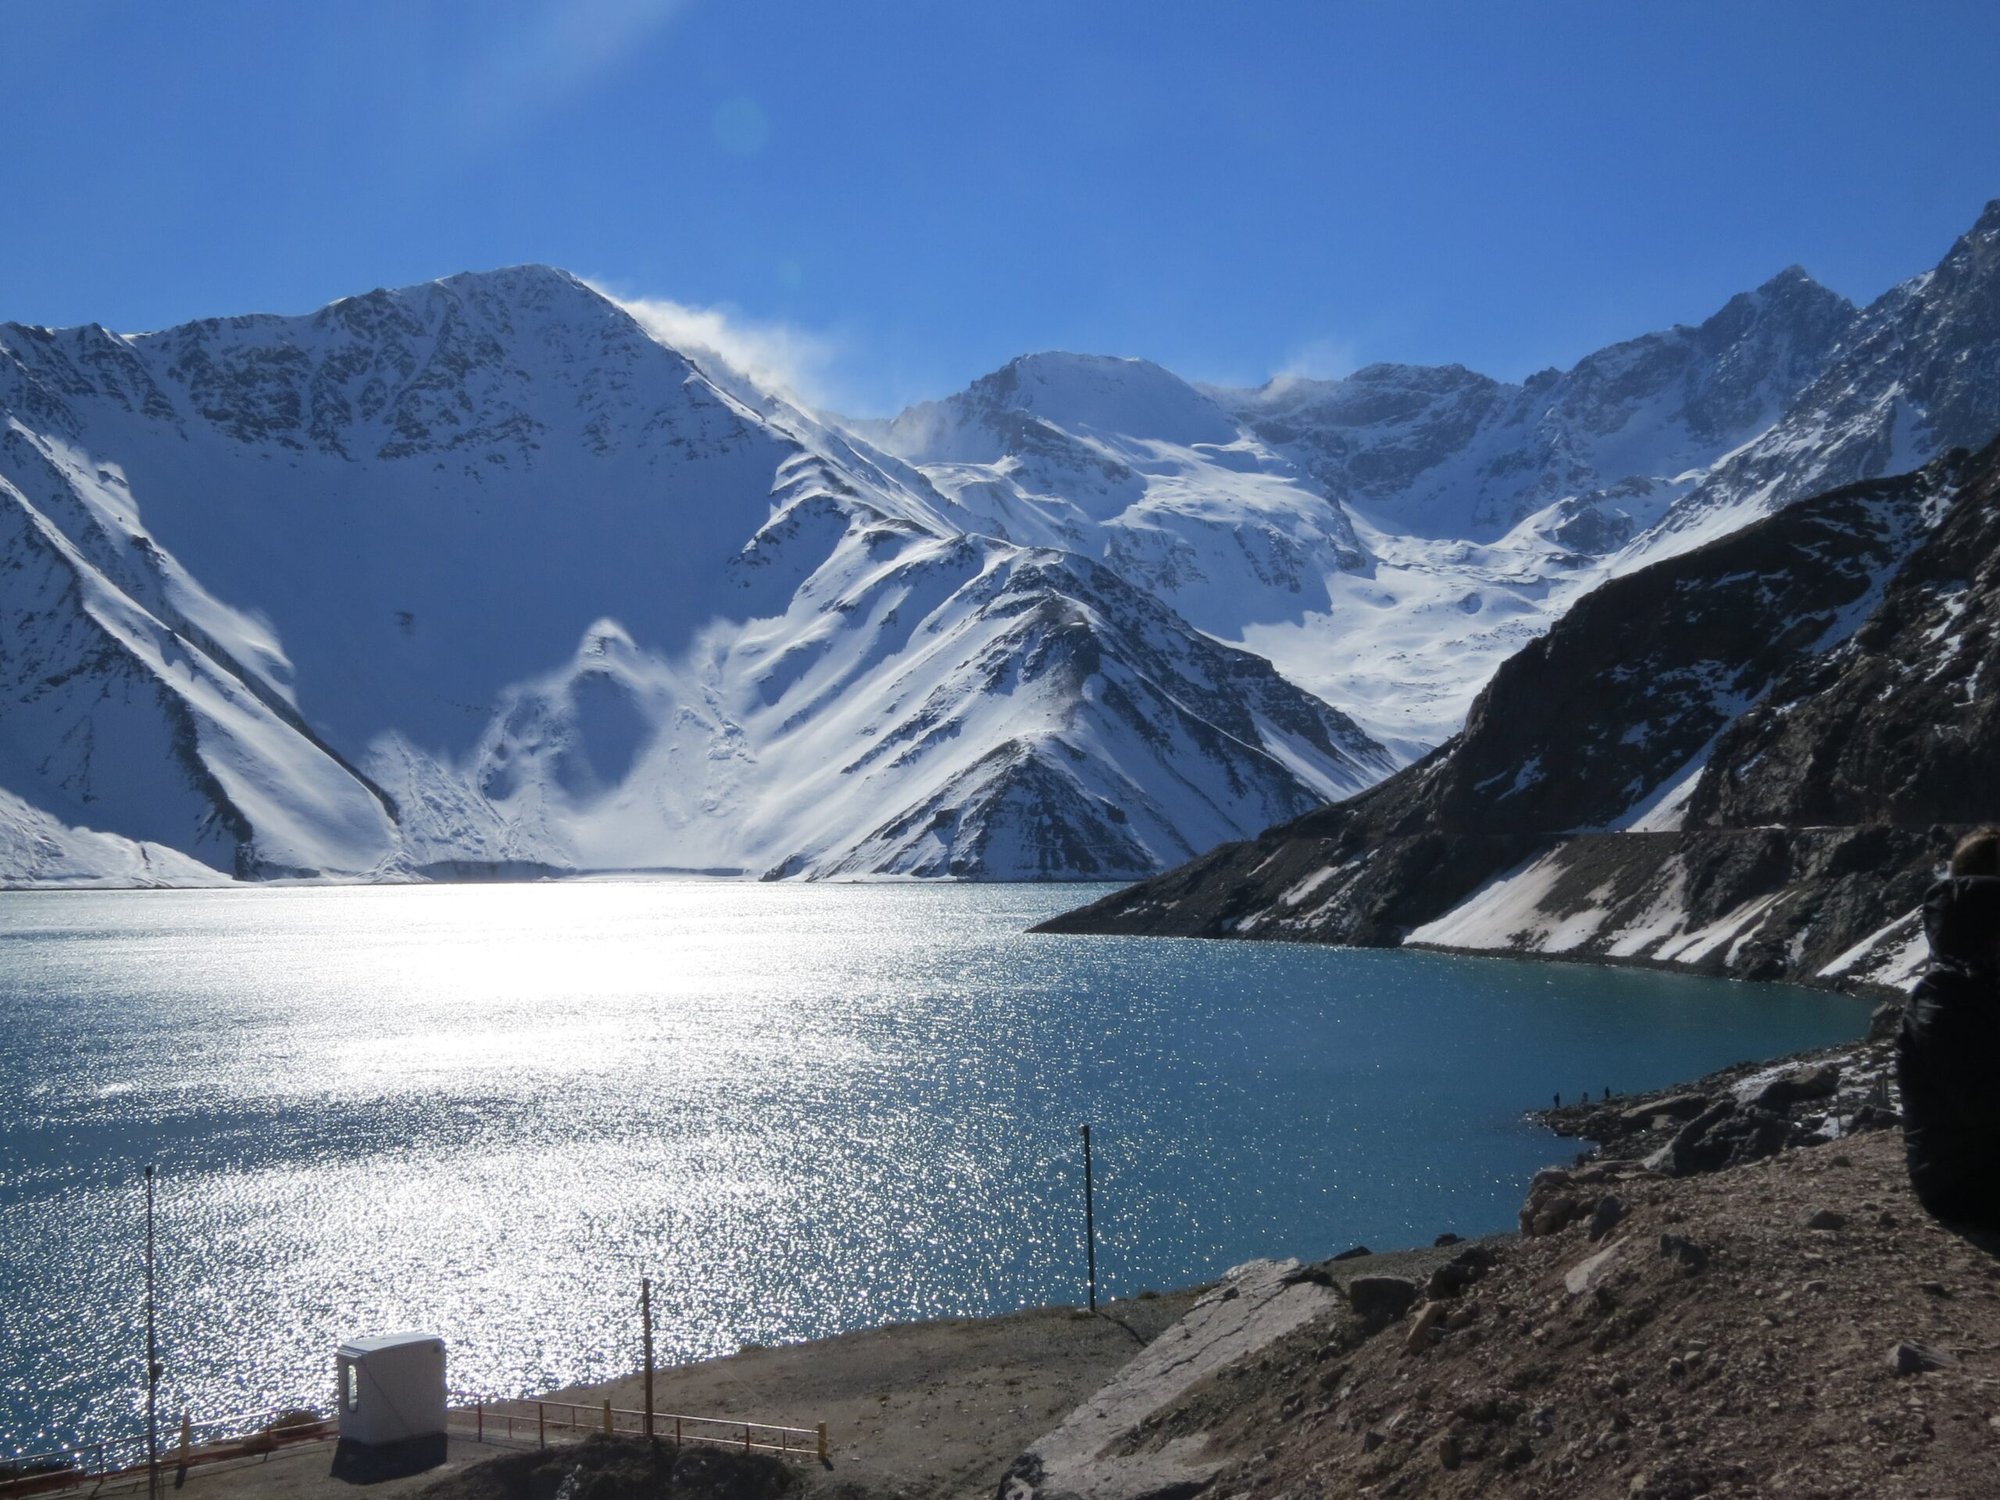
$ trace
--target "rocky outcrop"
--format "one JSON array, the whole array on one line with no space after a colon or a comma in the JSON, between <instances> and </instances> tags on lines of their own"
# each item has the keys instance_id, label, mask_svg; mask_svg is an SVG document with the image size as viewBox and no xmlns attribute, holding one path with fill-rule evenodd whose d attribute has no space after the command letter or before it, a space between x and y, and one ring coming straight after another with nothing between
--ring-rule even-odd
<instances>
[{"instance_id":1,"label":"rocky outcrop","mask_svg":"<svg viewBox=\"0 0 2000 1500\"><path fill-rule=\"evenodd\" d=\"M1107 1454L1107 1465L1138 1466L1169 1452L1199 1451L1210 1467L1207 1496L1398 1495L1460 1500L1517 1494L1576 1500L1612 1495L1658 1500L1714 1496L1984 1495L1991 1487L1995 1267L1990 1249L1929 1222L1911 1194L1895 1136L1882 1131L1676 1179L1625 1161L1549 1179L1548 1189L1620 1204L1608 1228L1594 1211L1501 1245L1477 1281L1446 1297L1416 1299L1403 1315L1371 1329L1340 1307L1198 1383L1146 1419Z\"/></svg>"},{"instance_id":2,"label":"rocky outcrop","mask_svg":"<svg viewBox=\"0 0 2000 1500\"><path fill-rule=\"evenodd\" d=\"M999 1490L1000 1500L1132 1500L1201 1493L1220 1465L1204 1455L1198 1439L1164 1446L1141 1456L1120 1451L1148 1418L1202 1380L1256 1353L1303 1325L1330 1313L1340 1304L1336 1293L1322 1282L1295 1276L1296 1262L1258 1261L1236 1267L1175 1327L1141 1350L1116 1378L1031 1447L1012 1465Z\"/></svg>"},{"instance_id":3,"label":"rocky outcrop","mask_svg":"<svg viewBox=\"0 0 2000 1500\"><path fill-rule=\"evenodd\" d=\"M1458 739L1374 789L1051 922L1050 930L1186 934L1450 948L1668 964L1745 978L1891 984L1919 941L1908 914L1957 831L2000 814L2000 725L1988 683L2000 664L2000 443L1975 456L1954 454L1900 480L1868 482L1799 503L1734 535L1604 585L1492 679Z\"/></svg>"},{"instance_id":4,"label":"rocky outcrop","mask_svg":"<svg viewBox=\"0 0 2000 1500\"><path fill-rule=\"evenodd\" d=\"M1559 1133L1593 1142L1575 1170L1549 1169L1535 1178L1521 1220L1523 1233L1548 1233L1592 1211L1595 1196L1583 1190L1633 1166L1656 1175L1687 1176L1744 1165L1786 1151L1896 1124L1898 1117L1890 1043L1878 1038L1761 1064L1740 1064L1670 1091L1574 1104L1536 1113L1537 1117ZM1569 1212L1560 1212L1565 1197L1573 1201Z\"/></svg>"}]
</instances>

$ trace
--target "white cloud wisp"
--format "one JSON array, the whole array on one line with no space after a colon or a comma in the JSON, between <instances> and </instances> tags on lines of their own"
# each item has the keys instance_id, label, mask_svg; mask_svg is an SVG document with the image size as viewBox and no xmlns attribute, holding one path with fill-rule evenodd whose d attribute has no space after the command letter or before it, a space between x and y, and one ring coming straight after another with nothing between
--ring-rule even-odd
<instances>
[{"instance_id":1,"label":"white cloud wisp","mask_svg":"<svg viewBox=\"0 0 2000 1500\"><path fill-rule=\"evenodd\" d=\"M622 296L598 286L598 290L624 308L656 339L682 352L715 360L761 387L796 400L819 412L832 406L831 372L836 350L828 337L782 323L749 320L716 308L693 307L666 299Z\"/></svg>"}]
</instances>

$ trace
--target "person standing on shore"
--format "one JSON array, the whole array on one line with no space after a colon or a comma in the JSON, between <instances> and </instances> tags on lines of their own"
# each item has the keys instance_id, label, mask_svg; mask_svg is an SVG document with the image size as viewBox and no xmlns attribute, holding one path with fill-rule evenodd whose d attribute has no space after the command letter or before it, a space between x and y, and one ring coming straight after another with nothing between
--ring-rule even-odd
<instances>
[{"instance_id":1,"label":"person standing on shore","mask_svg":"<svg viewBox=\"0 0 2000 1500\"><path fill-rule=\"evenodd\" d=\"M1909 1174L1918 1198L1933 1216L1983 1230L2000 1231L2000 986L2000 827L1987 826L1967 836L1955 848L1947 877L1929 891L1922 910L1933 963L1912 994L1897 1038L1896 1057Z\"/></svg>"}]
</instances>

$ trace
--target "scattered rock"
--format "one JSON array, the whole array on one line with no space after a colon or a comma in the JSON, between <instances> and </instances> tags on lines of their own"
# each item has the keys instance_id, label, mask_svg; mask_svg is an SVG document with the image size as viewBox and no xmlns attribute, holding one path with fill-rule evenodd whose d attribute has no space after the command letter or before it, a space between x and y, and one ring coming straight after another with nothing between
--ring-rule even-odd
<instances>
[{"instance_id":1,"label":"scattered rock","mask_svg":"<svg viewBox=\"0 0 2000 1500\"><path fill-rule=\"evenodd\" d=\"M1805 1222L1805 1227L1811 1230L1835 1231L1845 1228L1848 1222L1847 1217L1838 1211L1827 1209L1821 1209L1812 1214Z\"/></svg>"},{"instance_id":2,"label":"scattered rock","mask_svg":"<svg viewBox=\"0 0 2000 1500\"><path fill-rule=\"evenodd\" d=\"M1564 1286L1572 1296L1586 1295L1599 1287L1624 1248L1627 1242L1621 1238L1571 1267L1564 1275Z\"/></svg>"},{"instance_id":3,"label":"scattered rock","mask_svg":"<svg viewBox=\"0 0 2000 1500\"><path fill-rule=\"evenodd\" d=\"M1634 1128L1643 1129L1652 1126L1656 1120L1685 1121L1701 1113L1709 1104L1708 1096L1700 1093L1680 1093L1627 1108L1621 1112L1621 1118Z\"/></svg>"},{"instance_id":4,"label":"scattered rock","mask_svg":"<svg viewBox=\"0 0 2000 1500\"><path fill-rule=\"evenodd\" d=\"M1426 1285L1426 1296L1432 1300L1452 1298L1482 1278L1496 1262L1496 1257L1486 1247L1474 1245L1464 1250L1450 1260L1434 1269Z\"/></svg>"},{"instance_id":5,"label":"scattered rock","mask_svg":"<svg viewBox=\"0 0 2000 1500\"><path fill-rule=\"evenodd\" d=\"M1623 1217L1625 1210L1623 1202L1614 1194L1606 1193L1598 1201L1591 1215L1588 1231L1588 1238L1594 1242L1602 1240Z\"/></svg>"},{"instance_id":6,"label":"scattered rock","mask_svg":"<svg viewBox=\"0 0 2000 1500\"><path fill-rule=\"evenodd\" d=\"M1420 1353L1434 1342L1449 1309L1444 1302L1432 1302L1427 1304L1412 1324L1405 1346L1408 1353Z\"/></svg>"},{"instance_id":7,"label":"scattered rock","mask_svg":"<svg viewBox=\"0 0 2000 1500\"><path fill-rule=\"evenodd\" d=\"M1706 1248L1680 1235L1669 1233L1660 1236L1659 1251L1661 1257L1676 1262L1690 1275L1704 1270L1708 1263L1709 1253Z\"/></svg>"},{"instance_id":8,"label":"scattered rock","mask_svg":"<svg viewBox=\"0 0 2000 1500\"><path fill-rule=\"evenodd\" d=\"M1757 1107L1783 1114L1798 1103L1833 1097L1837 1091L1842 1071L1837 1063L1827 1062L1816 1066L1798 1069L1766 1084L1752 1102Z\"/></svg>"}]
</instances>

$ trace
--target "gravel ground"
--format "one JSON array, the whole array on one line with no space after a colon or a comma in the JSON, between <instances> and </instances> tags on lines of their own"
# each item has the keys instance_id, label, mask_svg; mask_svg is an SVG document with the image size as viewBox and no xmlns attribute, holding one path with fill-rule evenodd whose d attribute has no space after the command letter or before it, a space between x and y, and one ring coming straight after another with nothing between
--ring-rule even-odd
<instances>
[{"instance_id":1,"label":"gravel ground","mask_svg":"<svg viewBox=\"0 0 2000 1500\"><path fill-rule=\"evenodd\" d=\"M1587 1220L1501 1246L1497 1265L1418 1327L1425 1302L1370 1336L1347 1310L1217 1379L1150 1423L1142 1443L1200 1430L1235 1461L1208 1493L1222 1497L1628 1497L1635 1500L1759 1497L1822 1500L1989 1500L2000 1493L2000 1249L1945 1229L1924 1215L1908 1189L1896 1131L1803 1148L1711 1175L1666 1180L1624 1163L1585 1188L1619 1198L1624 1216L1596 1241Z\"/></svg>"},{"instance_id":2,"label":"gravel ground","mask_svg":"<svg viewBox=\"0 0 2000 1500\"><path fill-rule=\"evenodd\" d=\"M989 1500L1012 1459L1102 1385L1144 1345L1180 1319L1204 1289L1107 1303L1097 1317L1075 1308L1035 1308L999 1318L902 1324L796 1345L756 1349L656 1374L656 1410L701 1413L718 1412L804 1426L828 1422L832 1469L805 1472L814 1490L959 1500ZM583 1398L635 1409L642 1403L637 1376L577 1392Z\"/></svg>"}]
</instances>

